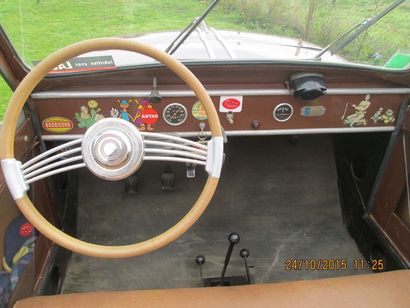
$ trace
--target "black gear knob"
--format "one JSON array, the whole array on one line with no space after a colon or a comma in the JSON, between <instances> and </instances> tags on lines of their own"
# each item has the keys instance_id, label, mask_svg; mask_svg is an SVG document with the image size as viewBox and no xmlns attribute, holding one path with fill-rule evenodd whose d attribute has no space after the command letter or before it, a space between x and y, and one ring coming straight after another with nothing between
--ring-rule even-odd
<instances>
[{"instance_id":1,"label":"black gear knob","mask_svg":"<svg viewBox=\"0 0 410 308\"><path fill-rule=\"evenodd\" d=\"M206 260L204 256L202 255L198 255L195 260L196 264L200 266L204 264Z\"/></svg>"},{"instance_id":2,"label":"black gear knob","mask_svg":"<svg viewBox=\"0 0 410 308\"><path fill-rule=\"evenodd\" d=\"M240 256L244 259L248 258L250 254L249 251L250 250L248 250L244 248L244 250L243 248L240 252Z\"/></svg>"},{"instance_id":3,"label":"black gear knob","mask_svg":"<svg viewBox=\"0 0 410 308\"><path fill-rule=\"evenodd\" d=\"M235 233L231 233L230 235L229 233L228 239L231 244L236 244L240 242L240 238L239 234Z\"/></svg>"}]
</instances>

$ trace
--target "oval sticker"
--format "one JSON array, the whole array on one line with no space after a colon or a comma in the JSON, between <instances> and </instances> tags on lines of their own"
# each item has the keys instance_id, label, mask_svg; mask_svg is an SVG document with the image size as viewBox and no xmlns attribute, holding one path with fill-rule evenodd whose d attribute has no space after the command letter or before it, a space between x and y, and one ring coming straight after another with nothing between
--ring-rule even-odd
<instances>
[{"instance_id":1,"label":"oval sticker","mask_svg":"<svg viewBox=\"0 0 410 308\"><path fill-rule=\"evenodd\" d=\"M227 109L232 110L238 108L241 104L241 103L238 99L232 98L228 98L222 102L222 106Z\"/></svg>"},{"instance_id":2,"label":"oval sticker","mask_svg":"<svg viewBox=\"0 0 410 308\"><path fill-rule=\"evenodd\" d=\"M33 226L29 223L25 223L21 225L19 229L19 233L22 237L26 237L30 235L31 234L33 230Z\"/></svg>"},{"instance_id":3,"label":"oval sticker","mask_svg":"<svg viewBox=\"0 0 410 308\"><path fill-rule=\"evenodd\" d=\"M73 128L73 122L67 118L61 117L55 116L57 117L52 117L45 119L42 123L42 125L43 129L49 132L56 133L65 133L71 131Z\"/></svg>"}]
</instances>

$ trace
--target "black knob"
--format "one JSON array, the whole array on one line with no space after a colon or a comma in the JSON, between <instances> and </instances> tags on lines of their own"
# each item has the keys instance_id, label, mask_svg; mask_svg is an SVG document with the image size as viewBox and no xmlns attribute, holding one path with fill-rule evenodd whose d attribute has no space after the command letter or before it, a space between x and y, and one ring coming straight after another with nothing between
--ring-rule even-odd
<instances>
[{"instance_id":1,"label":"black knob","mask_svg":"<svg viewBox=\"0 0 410 308\"><path fill-rule=\"evenodd\" d=\"M239 243L240 239L240 238L239 234L235 233L231 233L230 235L229 233L228 239L231 244L235 244Z\"/></svg>"},{"instance_id":2,"label":"black knob","mask_svg":"<svg viewBox=\"0 0 410 308\"><path fill-rule=\"evenodd\" d=\"M247 249L242 249L240 252L240 256L244 259L248 258L250 253L249 252Z\"/></svg>"},{"instance_id":3,"label":"black knob","mask_svg":"<svg viewBox=\"0 0 410 308\"><path fill-rule=\"evenodd\" d=\"M196 264L199 265L203 265L205 262L206 261L204 256L202 255L198 255L195 260Z\"/></svg>"}]
</instances>

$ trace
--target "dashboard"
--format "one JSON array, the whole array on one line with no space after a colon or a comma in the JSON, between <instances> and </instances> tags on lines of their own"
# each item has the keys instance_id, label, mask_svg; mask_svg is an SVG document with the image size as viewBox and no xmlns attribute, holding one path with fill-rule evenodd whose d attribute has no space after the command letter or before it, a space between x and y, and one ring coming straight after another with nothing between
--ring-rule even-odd
<instances>
[{"instance_id":1,"label":"dashboard","mask_svg":"<svg viewBox=\"0 0 410 308\"><path fill-rule=\"evenodd\" d=\"M357 72L347 76L344 68L323 68L315 71L324 75L328 83L326 94L312 100L305 100L295 97L292 92L286 85L286 80L293 71L307 69L302 67L260 66L252 68L245 66L224 67L220 65L207 67L192 67L194 74L203 82L214 104L225 132L228 136L363 132L393 131L402 102L409 97L410 91L408 87L377 79L374 72ZM121 118L134 124L142 131L152 132L175 133L185 137L192 137L210 134L206 115L201 104L190 90L164 69L142 69L138 71L104 73L95 78L88 75L71 78L61 86L63 77L43 81L44 85L32 94L30 102L39 115L44 140L67 140L83 135L88 128L103 118ZM160 101L155 103L150 101L149 97L152 90L152 76L158 76ZM272 76L269 81L265 76Z\"/></svg>"}]
</instances>

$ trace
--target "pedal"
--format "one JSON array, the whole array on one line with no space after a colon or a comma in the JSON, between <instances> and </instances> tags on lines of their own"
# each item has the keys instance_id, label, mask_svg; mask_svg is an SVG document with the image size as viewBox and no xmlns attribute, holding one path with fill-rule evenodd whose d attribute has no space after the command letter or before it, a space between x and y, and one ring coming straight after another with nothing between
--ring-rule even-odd
<instances>
[{"instance_id":1,"label":"pedal","mask_svg":"<svg viewBox=\"0 0 410 308\"><path fill-rule=\"evenodd\" d=\"M174 191L175 187L175 176L172 172L171 168L166 166L165 171L162 175L162 190L165 191Z\"/></svg>"},{"instance_id":2,"label":"pedal","mask_svg":"<svg viewBox=\"0 0 410 308\"><path fill-rule=\"evenodd\" d=\"M138 179L137 175L133 175L125 179L125 193L128 194L136 193L138 190Z\"/></svg>"},{"instance_id":3,"label":"pedal","mask_svg":"<svg viewBox=\"0 0 410 308\"><path fill-rule=\"evenodd\" d=\"M189 178L195 178L196 176L196 166L198 165L194 164L186 163L186 177Z\"/></svg>"}]
</instances>

